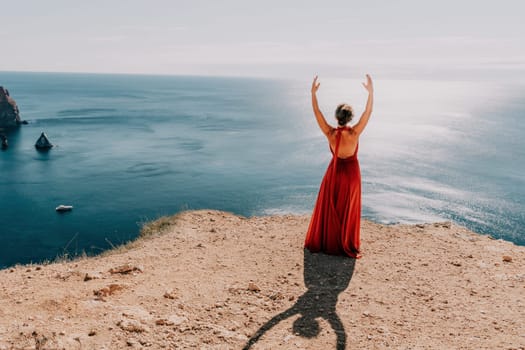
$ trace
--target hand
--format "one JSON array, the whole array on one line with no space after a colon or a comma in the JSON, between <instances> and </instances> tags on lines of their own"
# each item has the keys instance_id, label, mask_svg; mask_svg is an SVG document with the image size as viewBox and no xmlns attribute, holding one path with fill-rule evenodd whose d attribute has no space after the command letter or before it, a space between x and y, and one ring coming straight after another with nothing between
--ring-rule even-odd
<instances>
[{"instance_id":1,"label":"hand","mask_svg":"<svg viewBox=\"0 0 525 350\"><path fill-rule=\"evenodd\" d=\"M362 84L366 90L370 93L373 93L373 83L371 78L369 74L366 74L367 82Z\"/></svg>"},{"instance_id":2,"label":"hand","mask_svg":"<svg viewBox=\"0 0 525 350\"><path fill-rule=\"evenodd\" d=\"M314 78L311 89L311 93L314 94L316 93L319 88L320 84L321 83L317 82L318 77L317 74Z\"/></svg>"}]
</instances>

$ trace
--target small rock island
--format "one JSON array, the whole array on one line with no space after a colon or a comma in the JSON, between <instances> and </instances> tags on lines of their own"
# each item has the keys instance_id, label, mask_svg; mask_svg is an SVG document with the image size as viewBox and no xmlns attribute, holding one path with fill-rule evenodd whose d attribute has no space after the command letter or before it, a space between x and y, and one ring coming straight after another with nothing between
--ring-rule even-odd
<instances>
[{"instance_id":1,"label":"small rock island","mask_svg":"<svg viewBox=\"0 0 525 350\"><path fill-rule=\"evenodd\" d=\"M35 147L39 150L48 150L52 148L54 146L53 145L49 140L47 136L43 131L40 136L37 140L35 144Z\"/></svg>"}]
</instances>

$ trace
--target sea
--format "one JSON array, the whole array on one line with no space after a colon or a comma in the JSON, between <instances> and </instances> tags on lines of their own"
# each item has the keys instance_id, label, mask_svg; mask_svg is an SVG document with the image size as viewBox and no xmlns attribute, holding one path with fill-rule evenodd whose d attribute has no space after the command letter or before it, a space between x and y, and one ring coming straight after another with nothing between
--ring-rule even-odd
<instances>
[{"instance_id":1,"label":"sea","mask_svg":"<svg viewBox=\"0 0 525 350\"><path fill-rule=\"evenodd\" d=\"M10 148L0 152L0 268L85 254L95 255L136 238L143 223L185 210L217 209L245 216L310 213L331 156L326 140L320 131L311 110L309 80L181 76L0 72L0 86L6 87L19 106L22 118L30 123L7 133ZM420 223L452 221L479 233L525 245L525 84L517 81L438 79L389 79L374 77L375 105L368 127L360 138L359 155L363 185L363 217L379 223ZM364 109L367 95L359 79L333 79L320 77L321 87L318 93L321 109L330 123L335 124L334 109L339 102L351 103L358 117ZM37 151L33 145L43 131L55 146L47 152ZM74 206L71 212L59 213L54 209L61 204Z\"/></svg>"}]
</instances>

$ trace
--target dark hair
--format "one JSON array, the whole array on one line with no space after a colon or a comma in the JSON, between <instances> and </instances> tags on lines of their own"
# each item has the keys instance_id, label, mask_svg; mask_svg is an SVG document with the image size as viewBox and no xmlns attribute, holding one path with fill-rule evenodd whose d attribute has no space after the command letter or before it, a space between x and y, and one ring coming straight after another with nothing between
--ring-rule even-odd
<instances>
[{"instance_id":1,"label":"dark hair","mask_svg":"<svg viewBox=\"0 0 525 350\"><path fill-rule=\"evenodd\" d=\"M343 103L338 105L335 112L335 116L338 122L339 126L344 126L353 119L353 110L351 106L347 104Z\"/></svg>"}]
</instances>

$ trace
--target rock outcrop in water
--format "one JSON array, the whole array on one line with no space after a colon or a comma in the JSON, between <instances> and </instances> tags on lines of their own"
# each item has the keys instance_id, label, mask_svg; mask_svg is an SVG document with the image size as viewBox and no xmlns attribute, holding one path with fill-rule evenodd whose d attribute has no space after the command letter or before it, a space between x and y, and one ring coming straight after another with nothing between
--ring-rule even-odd
<instances>
[{"instance_id":1,"label":"rock outcrop in water","mask_svg":"<svg viewBox=\"0 0 525 350\"><path fill-rule=\"evenodd\" d=\"M4 134L0 134L1 149L3 150L8 148L8 142L7 138Z\"/></svg>"},{"instance_id":2,"label":"rock outcrop in water","mask_svg":"<svg viewBox=\"0 0 525 350\"><path fill-rule=\"evenodd\" d=\"M42 150L47 150L53 147L53 145L49 140L47 136L43 131L40 136L36 142L35 145L36 148Z\"/></svg>"},{"instance_id":3,"label":"rock outcrop in water","mask_svg":"<svg viewBox=\"0 0 525 350\"><path fill-rule=\"evenodd\" d=\"M8 128L16 126L24 123L20 118L19 109L14 99L10 97L8 90L1 86L0 87L0 128Z\"/></svg>"}]
</instances>

